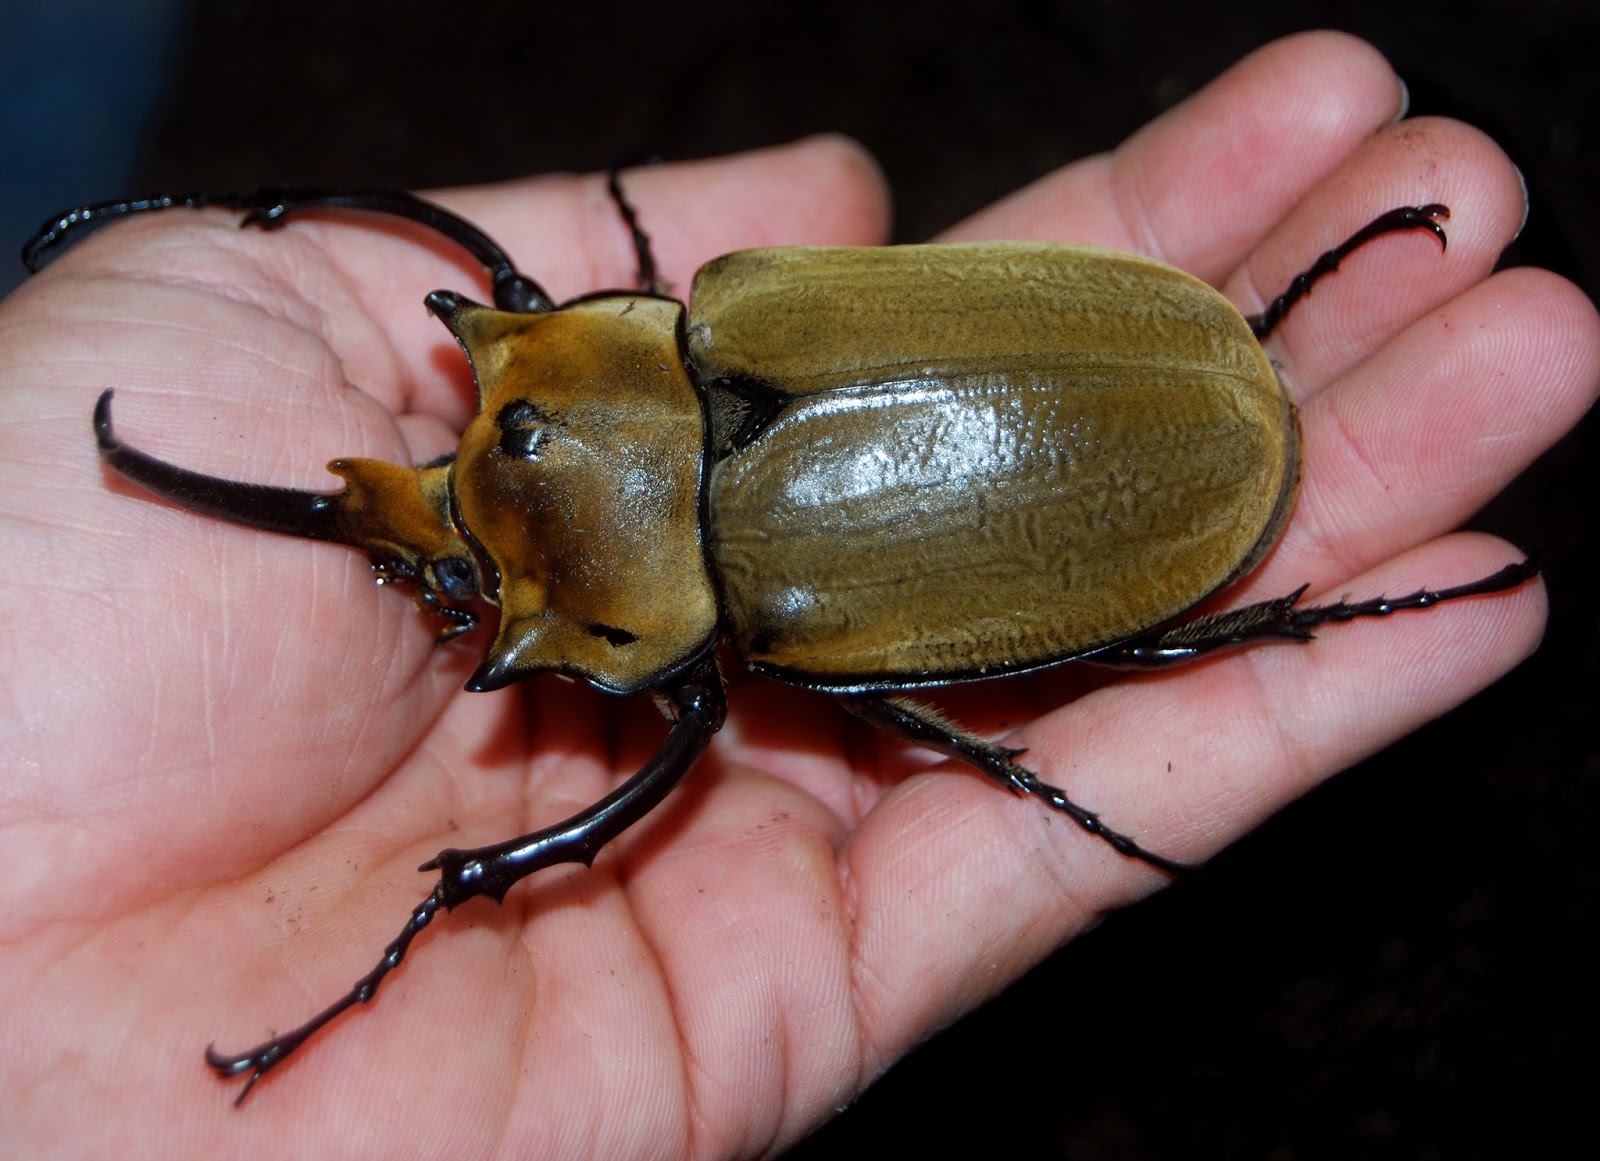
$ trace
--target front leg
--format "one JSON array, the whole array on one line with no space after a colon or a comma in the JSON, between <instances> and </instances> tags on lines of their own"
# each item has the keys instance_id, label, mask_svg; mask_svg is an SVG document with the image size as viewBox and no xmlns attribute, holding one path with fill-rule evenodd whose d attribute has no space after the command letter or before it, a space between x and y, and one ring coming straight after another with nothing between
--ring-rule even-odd
<instances>
[{"instance_id":1,"label":"front leg","mask_svg":"<svg viewBox=\"0 0 1600 1161\"><path fill-rule=\"evenodd\" d=\"M418 869L441 871L442 903L449 910L480 894L501 903L509 887L532 872L562 863L579 862L590 866L601 848L653 810L694 764L726 717L726 696L713 661L705 661L662 691L676 720L662 748L638 773L601 800L556 826L486 847L466 850L447 849Z\"/></svg>"},{"instance_id":2,"label":"front leg","mask_svg":"<svg viewBox=\"0 0 1600 1161\"><path fill-rule=\"evenodd\" d=\"M256 1082L320 1029L351 1006L371 1000L384 978L402 961L413 939L429 924L442 905L447 911L474 897L485 896L500 902L513 884L537 870L567 862L590 864L606 844L649 813L686 774L725 720L725 691L713 660L707 659L661 689L675 722L662 748L641 770L604 798L563 822L499 844L470 850L447 849L418 869L440 871L439 883L419 905L377 965L342 997L304 1025L235 1056L223 1055L208 1045L205 1060L223 1077L251 1074L235 1102L241 1104Z\"/></svg>"},{"instance_id":3,"label":"front leg","mask_svg":"<svg viewBox=\"0 0 1600 1161\"><path fill-rule=\"evenodd\" d=\"M536 281L520 272L504 249L475 225L437 205L403 191L279 187L244 193L197 192L95 203L66 211L44 222L22 249L22 262L34 274L79 238L107 223L131 215L181 208L199 209L211 207L248 211L240 224L276 230L297 214L317 210L351 210L404 218L436 232L468 252L490 276L496 308L517 313L542 313L555 309L555 303Z\"/></svg>"}]
</instances>

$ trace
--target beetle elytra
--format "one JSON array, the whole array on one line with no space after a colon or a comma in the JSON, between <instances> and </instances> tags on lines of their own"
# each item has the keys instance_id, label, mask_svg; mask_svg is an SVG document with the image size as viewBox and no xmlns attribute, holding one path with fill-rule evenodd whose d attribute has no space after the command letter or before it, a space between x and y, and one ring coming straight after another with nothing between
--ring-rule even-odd
<instances>
[{"instance_id":1,"label":"beetle elytra","mask_svg":"<svg viewBox=\"0 0 1600 1161\"><path fill-rule=\"evenodd\" d=\"M1513 588L1535 574L1526 561L1456 588L1301 609L1294 595L1188 620L1195 606L1251 570L1278 539L1291 509L1301 459L1298 418L1260 342L1344 255L1385 233L1427 228L1444 244L1442 205L1392 210L1319 259L1264 313L1247 320L1212 287L1161 263L1091 247L1034 243L734 252L701 268L687 306L652 290L595 293L558 305L476 226L412 195L297 190L102 203L48 221L23 252L35 270L72 236L109 219L176 206L225 206L270 229L303 209L344 208L411 219L465 248L490 275L494 307L438 290L425 300L467 353L480 403L452 458L417 468L346 457L328 465L345 486L330 494L227 481L156 460L115 435L108 389L93 413L100 454L111 470L186 508L256 528L347 544L370 554L379 583L405 583L444 622L441 643L471 631L485 602L500 609L494 638L467 688L491 691L538 672L564 673L613 694L657 693L672 724L658 754L613 792L563 823L484 848L442 851L422 867L440 876L376 967L337 1002L297 1029L235 1056L206 1051L219 1074L249 1076L239 1096L348 1006L368 1000L436 913L479 895L498 900L525 875L562 862L584 862L661 801L710 742L727 710L713 649L725 639L744 665L781 681L830 693L873 725L957 759L1065 814L1124 854L1174 874L1182 868L1115 830L1017 762L1020 753L967 732L900 693L1074 661L1154 667L1246 642L1309 639L1315 626ZM613 176L612 194L634 236L642 284L654 282L649 245Z\"/></svg>"}]
</instances>

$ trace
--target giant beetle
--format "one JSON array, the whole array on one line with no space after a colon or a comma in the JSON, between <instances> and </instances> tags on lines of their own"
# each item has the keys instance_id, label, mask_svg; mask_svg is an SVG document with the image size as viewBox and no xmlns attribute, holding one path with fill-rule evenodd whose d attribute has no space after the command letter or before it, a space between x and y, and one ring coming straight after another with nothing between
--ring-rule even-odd
<instances>
[{"instance_id":1,"label":"giant beetle","mask_svg":"<svg viewBox=\"0 0 1600 1161\"><path fill-rule=\"evenodd\" d=\"M1075 662L1158 667L1250 641L1307 640L1316 626L1510 589L1535 574L1526 560L1457 588L1303 608L1292 595L1198 618L1190 610L1253 569L1280 536L1299 478L1299 420L1260 342L1348 253L1386 233L1426 228L1445 246L1444 205L1407 206L1382 215L1312 264L1265 312L1247 319L1209 285L1153 260L1085 246L1034 243L741 251L701 268L686 307L656 287L651 247L613 173L609 190L634 241L642 290L597 292L558 305L473 224L410 194L297 189L100 203L48 220L22 253L35 271L76 235L121 216L179 206L247 210L243 223L275 228L303 209L348 209L411 219L466 249L491 277L493 308L441 289L425 300L467 353L480 403L453 456L415 468L350 457L329 463L345 487L328 494L223 480L160 461L117 438L107 388L92 418L102 460L117 473L188 509L264 530L347 544L369 553L378 582L410 585L420 605L445 619L441 644L473 629L479 602L499 606L497 634L466 688L493 691L537 672L558 672L617 695L655 692L672 725L657 755L611 793L562 823L480 849L443 851L420 868L440 876L371 973L307 1024L238 1055L205 1052L220 1075L250 1074L238 1097L344 1009L369 999L435 914L481 894L499 902L521 877L561 862L584 862L659 803L707 747L727 708L713 649L725 639L743 665L784 682L835 694L846 708L886 731L967 763L1016 792L1037 797L1122 853L1174 875L1183 868L1117 831L1016 762L1021 752L978 737L900 693Z\"/></svg>"}]
</instances>

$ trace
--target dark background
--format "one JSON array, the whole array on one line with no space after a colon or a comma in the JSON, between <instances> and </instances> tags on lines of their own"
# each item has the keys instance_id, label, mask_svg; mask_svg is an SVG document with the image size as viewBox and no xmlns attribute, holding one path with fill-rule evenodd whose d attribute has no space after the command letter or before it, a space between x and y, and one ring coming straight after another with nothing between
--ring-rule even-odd
<instances>
[{"instance_id":1,"label":"dark background","mask_svg":"<svg viewBox=\"0 0 1600 1161\"><path fill-rule=\"evenodd\" d=\"M1238 6L1224 17L1153 3L748 4L411 3L395 0L97 4L57 0L32 15L57 27L9 36L6 103L8 201L35 199L16 235L62 204L155 188L250 188L265 181L423 187L603 165L635 150L698 157L839 129L861 139L885 165L895 193L898 238L916 241L1061 163L1107 148L1260 44L1292 30L1336 26L1374 41L1410 83L1414 112L1454 114L1495 134L1528 176L1533 218L1508 261L1553 267L1595 294L1600 285L1598 19L1587 2L1326 3ZM959 1155L969 1158L1458 1158L1539 1155L1588 1138L1600 1040L1596 1009L1597 648L1589 464L1593 420L1516 482L1477 522L1537 551L1547 571L1554 614L1542 652L1476 701L1315 792L1194 876L1054 956L995 1003L928 1043L793 1156ZM121 41L83 84L53 93L48 83L85 57L112 12L133 13L142 48Z\"/></svg>"}]
</instances>

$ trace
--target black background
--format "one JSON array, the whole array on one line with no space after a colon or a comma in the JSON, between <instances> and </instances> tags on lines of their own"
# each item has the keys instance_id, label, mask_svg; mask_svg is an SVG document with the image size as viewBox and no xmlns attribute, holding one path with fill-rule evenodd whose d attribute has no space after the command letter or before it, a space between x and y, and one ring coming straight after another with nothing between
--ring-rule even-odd
<instances>
[{"instance_id":1,"label":"black background","mask_svg":"<svg viewBox=\"0 0 1600 1161\"><path fill-rule=\"evenodd\" d=\"M1597 1059L1596 982L1597 648L1589 466L1593 421L1528 472L1476 522L1537 551L1547 571L1554 614L1542 652L1487 694L1301 801L1197 875L1056 955L992 1005L928 1043L792 1156L803 1158L907 1155L1104 1158L1448 1158L1532 1155L1587 1138ZM919 240L1057 165L1109 147L1260 44L1299 28L1340 27L1375 42L1410 83L1414 112L1452 114L1488 129L1524 168L1533 217L1508 261L1553 267L1595 293L1600 283L1596 54L1600 23L1586 2L1337 3L1235 6L1227 16L1153 3L622 4L237 1L192 5L133 188L245 188L276 181L421 188L563 169L593 169L639 149L674 158L714 154L837 129L861 139L884 164L894 190L898 240Z\"/></svg>"}]
</instances>

